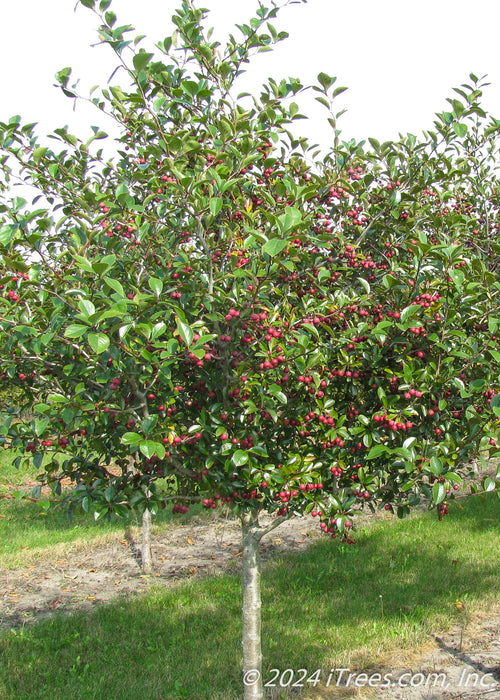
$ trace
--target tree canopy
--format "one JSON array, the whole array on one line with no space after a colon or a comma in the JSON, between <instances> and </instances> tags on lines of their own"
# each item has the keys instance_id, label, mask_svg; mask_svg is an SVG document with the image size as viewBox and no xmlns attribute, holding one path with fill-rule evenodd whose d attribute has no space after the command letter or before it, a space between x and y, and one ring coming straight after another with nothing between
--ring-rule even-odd
<instances>
[{"instance_id":1,"label":"tree canopy","mask_svg":"<svg viewBox=\"0 0 500 700\"><path fill-rule=\"evenodd\" d=\"M391 143L343 141L334 100L345 89L324 72L310 89L325 108L332 130L332 148L325 154L306 137L296 137L300 95L306 89L297 78L269 79L257 95L238 95L235 83L254 53L268 50L287 35L274 27L278 6L264 7L221 47L204 28L205 12L186 0L172 17L177 31L146 52L130 26L119 26L107 0L80 0L101 17L100 40L109 45L127 79L91 95L97 111L111 115L119 127L115 157L105 159L98 143L108 136L96 125L86 143L60 127L44 143L18 116L0 124L0 346L3 384L22 391L24 412L5 414L0 440L31 458L56 496L101 516L170 507L181 513L196 501L211 509L223 504L256 526L259 510L285 517L311 512L327 534L350 541L354 514L362 508L385 508L403 516L424 500L446 515L448 499L458 492L474 457L498 454L500 327L498 144L500 122L484 113L480 102L484 81L471 74L429 130ZM71 99L79 97L67 67L56 75L62 91ZM17 182L30 187L32 199L14 195ZM494 490L499 482L489 476L476 490Z\"/></svg>"}]
</instances>

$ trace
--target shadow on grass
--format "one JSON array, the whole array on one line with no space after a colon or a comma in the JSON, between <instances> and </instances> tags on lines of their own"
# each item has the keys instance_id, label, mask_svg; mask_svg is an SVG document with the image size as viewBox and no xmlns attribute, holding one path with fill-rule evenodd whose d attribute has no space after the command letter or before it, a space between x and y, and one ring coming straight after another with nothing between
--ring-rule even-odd
<instances>
[{"instance_id":1,"label":"shadow on grass","mask_svg":"<svg viewBox=\"0 0 500 700\"><path fill-rule=\"evenodd\" d=\"M44 511L39 503L21 499L0 499L0 554L13 554L20 549L37 549L81 539L91 540L106 533L125 532L127 528L141 526L141 517L131 511L129 518L123 518L113 514L107 519L95 520L92 513L85 513L80 507L76 507L70 518L64 509ZM160 526L171 523L175 525L188 521L190 517L199 515L198 510L195 506L189 515L173 515L170 509L160 509L153 519L153 526Z\"/></svg>"},{"instance_id":2,"label":"shadow on grass","mask_svg":"<svg viewBox=\"0 0 500 700\"><path fill-rule=\"evenodd\" d=\"M326 538L299 555L291 553L263 566L263 625L264 677L270 679L270 669L309 669L339 667L347 663L353 669L377 664L384 652L420 643L430 627L453 625L456 600L492 599L498 594L500 561L498 544L500 501L495 498L468 500L441 523L425 514L402 522L378 523L360 533L357 546L341 545ZM232 700L241 697L241 598L239 577L223 576L216 578L194 578L170 588L156 588L136 599L121 599L88 612L64 617L0 636L0 696L8 700L43 700L54 695L69 700L138 700L171 700L194 697L198 700Z\"/></svg>"}]
</instances>

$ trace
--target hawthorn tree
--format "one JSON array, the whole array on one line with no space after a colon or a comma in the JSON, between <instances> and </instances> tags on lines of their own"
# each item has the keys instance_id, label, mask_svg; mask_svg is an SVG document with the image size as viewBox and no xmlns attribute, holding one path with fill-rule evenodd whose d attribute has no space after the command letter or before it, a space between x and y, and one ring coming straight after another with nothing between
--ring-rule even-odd
<instances>
[{"instance_id":1,"label":"hawthorn tree","mask_svg":"<svg viewBox=\"0 0 500 700\"><path fill-rule=\"evenodd\" d=\"M23 451L17 462L31 458L57 499L102 516L139 511L145 518L166 504L182 514L195 502L212 509L224 505L241 519L243 556L243 668L246 698L262 698L260 630L260 538L289 517L311 512L327 535L352 543L353 516L362 508L394 510L401 518L423 500L444 517L449 499L460 493L470 458L498 453L500 326L498 146L500 122L487 116L480 105L482 83L473 74L428 132L387 143L342 141L333 100L342 90L331 76L320 72L313 94L329 110L333 147L326 154L289 130L301 116L295 99L305 89L298 79L267 80L259 95L237 94L237 82L252 56L287 37L272 26L279 6L263 7L221 47L202 26L206 13L186 0L174 15L175 34L156 44L157 54L143 49L129 26L118 26L108 0L80 0L100 17L99 39L115 52L122 81L89 98L119 125L115 156L108 161L94 144L107 135L95 126L87 143L59 127L46 145L18 116L0 124L1 216L0 342L3 384L21 391L30 417L6 415L1 432L2 445ZM56 75L63 92L71 99L79 97L66 68ZM31 203L13 194L18 181L35 193ZM471 485L477 492L498 488L498 476ZM275 515L267 525L258 521L264 511Z\"/></svg>"}]
</instances>

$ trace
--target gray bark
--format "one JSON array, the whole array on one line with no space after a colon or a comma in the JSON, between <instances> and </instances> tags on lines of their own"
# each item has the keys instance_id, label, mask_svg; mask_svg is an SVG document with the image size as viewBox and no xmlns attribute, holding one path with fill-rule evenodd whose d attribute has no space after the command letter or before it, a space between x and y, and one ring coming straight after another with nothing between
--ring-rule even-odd
<instances>
[{"instance_id":1,"label":"gray bark","mask_svg":"<svg viewBox=\"0 0 500 700\"><path fill-rule=\"evenodd\" d=\"M142 529L141 552L141 566L144 574L151 574L153 569L152 564L151 539L151 530L152 520L150 510L145 509L142 516Z\"/></svg>"},{"instance_id":2,"label":"gray bark","mask_svg":"<svg viewBox=\"0 0 500 700\"><path fill-rule=\"evenodd\" d=\"M243 598L242 613L243 623L242 638L243 662L244 700L263 700L261 633L261 563L259 549L260 541L264 535L279 525L286 518L277 518L270 526L259 528L258 510L251 510L240 515L242 527L242 588Z\"/></svg>"}]
</instances>

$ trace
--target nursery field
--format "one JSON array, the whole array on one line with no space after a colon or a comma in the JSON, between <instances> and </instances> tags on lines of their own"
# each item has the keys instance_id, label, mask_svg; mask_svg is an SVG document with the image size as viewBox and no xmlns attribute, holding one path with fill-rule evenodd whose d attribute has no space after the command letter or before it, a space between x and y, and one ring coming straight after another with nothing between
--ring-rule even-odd
<instances>
[{"instance_id":1,"label":"nursery field","mask_svg":"<svg viewBox=\"0 0 500 700\"><path fill-rule=\"evenodd\" d=\"M153 532L154 575L142 576L135 547L140 533L136 521L94 522L91 516L77 513L69 522L62 513L45 512L38 503L12 497L13 492L32 481L35 474L13 470L4 451L1 464L0 561L0 697L10 700L45 698L55 694L70 700L107 697L113 700L194 698L225 700L240 698L241 674L240 628L241 622L239 530L237 520L200 513L175 517L164 512L155 520ZM495 494L462 499L450 504L450 514L440 523L434 513L418 512L402 522L385 514L360 517L354 545L343 544L323 536L313 518L296 518L280 526L263 541L263 645L266 688L269 698L378 698L423 698L423 687L376 687L378 675L444 669L449 689L434 689L434 698L477 697L479 687L457 687L465 669L483 679L490 699L500 679L500 547L500 501ZM370 687L330 672L343 668L376 679Z\"/></svg>"}]
</instances>

